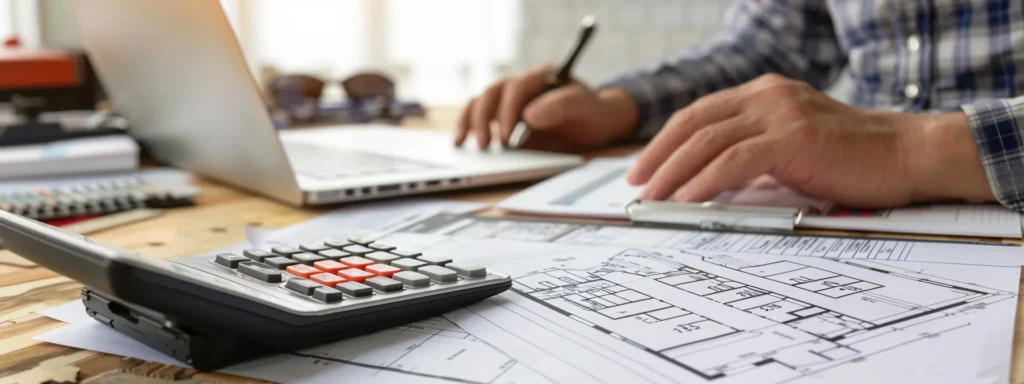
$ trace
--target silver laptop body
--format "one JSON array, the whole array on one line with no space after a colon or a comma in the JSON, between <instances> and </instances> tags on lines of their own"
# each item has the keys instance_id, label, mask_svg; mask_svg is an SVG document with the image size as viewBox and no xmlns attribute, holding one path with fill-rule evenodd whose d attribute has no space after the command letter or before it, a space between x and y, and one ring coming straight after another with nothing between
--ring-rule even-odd
<instances>
[{"instance_id":1,"label":"silver laptop body","mask_svg":"<svg viewBox=\"0 0 1024 384\"><path fill-rule=\"evenodd\" d=\"M87 53L116 108L131 122L131 133L159 160L289 204L325 204L539 179L583 163L579 156L532 151L517 151L495 148L485 151L452 147L448 134L381 125L351 125L313 129L275 130L240 47L218 0L76 0L75 7Z\"/></svg>"}]
</instances>

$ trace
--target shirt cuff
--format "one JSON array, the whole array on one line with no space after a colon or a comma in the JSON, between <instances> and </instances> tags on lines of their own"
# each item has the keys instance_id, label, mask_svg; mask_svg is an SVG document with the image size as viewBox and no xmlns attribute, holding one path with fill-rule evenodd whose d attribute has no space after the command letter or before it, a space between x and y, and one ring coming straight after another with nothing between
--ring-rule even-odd
<instances>
[{"instance_id":1,"label":"shirt cuff","mask_svg":"<svg viewBox=\"0 0 1024 384\"><path fill-rule=\"evenodd\" d=\"M1024 134L1024 97L1013 99L991 100L960 106L968 118L991 189L997 200L1006 207L1019 211L1024 211L1024 146L1021 139Z\"/></svg>"}]
</instances>

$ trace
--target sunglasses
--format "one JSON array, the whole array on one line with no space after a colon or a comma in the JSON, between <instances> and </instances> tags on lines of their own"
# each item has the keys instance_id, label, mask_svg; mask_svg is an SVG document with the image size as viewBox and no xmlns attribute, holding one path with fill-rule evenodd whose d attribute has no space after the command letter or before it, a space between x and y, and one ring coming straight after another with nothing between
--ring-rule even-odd
<instances>
[{"instance_id":1,"label":"sunglasses","mask_svg":"<svg viewBox=\"0 0 1024 384\"><path fill-rule=\"evenodd\" d=\"M323 122L363 122L375 120L385 120L396 124L405 114L403 110L395 112L395 85L391 79L381 74L373 73L364 73L351 76L339 82L347 97L347 101L337 105L325 105L320 102L324 88L328 83L323 79L315 76L299 74L283 75L272 78L266 85L271 109L276 118L284 117L284 125L296 125Z\"/></svg>"}]
</instances>

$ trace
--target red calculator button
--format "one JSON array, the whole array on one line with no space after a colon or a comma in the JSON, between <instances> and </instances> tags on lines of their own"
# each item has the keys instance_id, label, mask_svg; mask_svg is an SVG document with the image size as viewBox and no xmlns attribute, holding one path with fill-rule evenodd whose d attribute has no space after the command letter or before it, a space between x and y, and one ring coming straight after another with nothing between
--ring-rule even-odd
<instances>
[{"instance_id":1,"label":"red calculator button","mask_svg":"<svg viewBox=\"0 0 1024 384\"><path fill-rule=\"evenodd\" d=\"M339 276L349 281L357 282L362 283L368 278L375 277L376 275L359 269L351 268L337 272Z\"/></svg>"},{"instance_id":2,"label":"red calculator button","mask_svg":"<svg viewBox=\"0 0 1024 384\"><path fill-rule=\"evenodd\" d=\"M366 267L375 263L374 261L361 257L355 256L350 257L346 257L339 260L340 263L350 266L350 267L362 269Z\"/></svg>"},{"instance_id":3,"label":"red calculator button","mask_svg":"<svg viewBox=\"0 0 1024 384\"><path fill-rule=\"evenodd\" d=\"M327 273L321 273L313 275L308 278L313 281L329 287L334 287L338 284L346 281L345 279L339 276L333 274Z\"/></svg>"},{"instance_id":4,"label":"red calculator button","mask_svg":"<svg viewBox=\"0 0 1024 384\"><path fill-rule=\"evenodd\" d=\"M401 269L389 265L383 264L375 264L368 266L364 270L378 276L388 277L392 277L396 273L402 271Z\"/></svg>"},{"instance_id":5,"label":"red calculator button","mask_svg":"<svg viewBox=\"0 0 1024 384\"><path fill-rule=\"evenodd\" d=\"M287 267L286 270L287 272L299 277L308 278L314 274L322 273L322 271L307 265L301 264L298 264Z\"/></svg>"},{"instance_id":6,"label":"red calculator button","mask_svg":"<svg viewBox=\"0 0 1024 384\"><path fill-rule=\"evenodd\" d=\"M314 267L322 271L334 274L341 270L351 268L344 264L331 260L325 260L313 263Z\"/></svg>"}]
</instances>

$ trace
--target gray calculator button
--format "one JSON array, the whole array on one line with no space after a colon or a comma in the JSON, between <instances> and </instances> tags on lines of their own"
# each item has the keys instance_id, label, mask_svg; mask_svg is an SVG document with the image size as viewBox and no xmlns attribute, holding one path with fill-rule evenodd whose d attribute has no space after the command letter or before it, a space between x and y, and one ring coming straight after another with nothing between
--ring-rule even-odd
<instances>
[{"instance_id":1,"label":"gray calculator button","mask_svg":"<svg viewBox=\"0 0 1024 384\"><path fill-rule=\"evenodd\" d=\"M403 288L403 283L386 277L373 277L365 280L365 284L379 291L387 293L401 291Z\"/></svg>"},{"instance_id":2,"label":"gray calculator button","mask_svg":"<svg viewBox=\"0 0 1024 384\"><path fill-rule=\"evenodd\" d=\"M416 250L399 248L394 250L389 251L389 253L402 257L416 257L422 255L421 251Z\"/></svg>"},{"instance_id":3,"label":"gray calculator button","mask_svg":"<svg viewBox=\"0 0 1024 384\"><path fill-rule=\"evenodd\" d=\"M362 256L365 258L381 264L389 264L393 261L401 258L400 257L386 252L378 251Z\"/></svg>"},{"instance_id":4,"label":"gray calculator button","mask_svg":"<svg viewBox=\"0 0 1024 384\"><path fill-rule=\"evenodd\" d=\"M330 287L325 287L321 286L313 291L313 298L320 301L327 303L332 303L337 302L342 300L342 292Z\"/></svg>"},{"instance_id":5,"label":"gray calculator button","mask_svg":"<svg viewBox=\"0 0 1024 384\"><path fill-rule=\"evenodd\" d=\"M312 295L315 290L324 286L309 280L298 278L293 278L288 280L285 286L289 290L305 295Z\"/></svg>"},{"instance_id":6,"label":"gray calculator button","mask_svg":"<svg viewBox=\"0 0 1024 384\"><path fill-rule=\"evenodd\" d=\"M264 282L273 283L278 283L282 281L282 276L280 272L272 267L253 261L247 261L239 264L238 271L246 275L257 279Z\"/></svg>"},{"instance_id":7,"label":"gray calculator button","mask_svg":"<svg viewBox=\"0 0 1024 384\"><path fill-rule=\"evenodd\" d=\"M299 264L299 262L285 257L277 256L275 257L264 259L264 263L268 264L273 267L282 270L290 266L294 265Z\"/></svg>"},{"instance_id":8,"label":"gray calculator button","mask_svg":"<svg viewBox=\"0 0 1024 384\"><path fill-rule=\"evenodd\" d=\"M348 241L331 238L323 240L323 244L326 246L334 248L340 248L342 247L351 244Z\"/></svg>"},{"instance_id":9,"label":"gray calculator button","mask_svg":"<svg viewBox=\"0 0 1024 384\"><path fill-rule=\"evenodd\" d=\"M394 274L393 279L397 280L405 284L415 288L429 286L430 282L430 278L423 274L415 272L407 271L403 271Z\"/></svg>"},{"instance_id":10,"label":"gray calculator button","mask_svg":"<svg viewBox=\"0 0 1024 384\"><path fill-rule=\"evenodd\" d=\"M325 258L333 260L337 260L341 258L351 256L350 253L335 249L329 249L318 252L319 255Z\"/></svg>"},{"instance_id":11,"label":"gray calculator button","mask_svg":"<svg viewBox=\"0 0 1024 384\"><path fill-rule=\"evenodd\" d=\"M427 265L427 263L416 259L408 258L401 258L391 262L391 265L400 269L404 271L415 271L422 266Z\"/></svg>"},{"instance_id":12,"label":"gray calculator button","mask_svg":"<svg viewBox=\"0 0 1024 384\"><path fill-rule=\"evenodd\" d=\"M307 265L311 265L315 262L325 260L325 258L312 253L297 253L299 254L294 254L290 257L296 261Z\"/></svg>"},{"instance_id":13,"label":"gray calculator button","mask_svg":"<svg viewBox=\"0 0 1024 384\"><path fill-rule=\"evenodd\" d=\"M358 236L353 236L348 238L348 241L353 243L365 245L372 243L375 240L370 238Z\"/></svg>"},{"instance_id":14,"label":"gray calculator button","mask_svg":"<svg viewBox=\"0 0 1024 384\"><path fill-rule=\"evenodd\" d=\"M261 262L267 258L275 256L275 255L269 252L257 249L251 249L243 251L243 255L251 259L256 261Z\"/></svg>"},{"instance_id":15,"label":"gray calculator button","mask_svg":"<svg viewBox=\"0 0 1024 384\"><path fill-rule=\"evenodd\" d=\"M457 281L458 274L453 270L443 267L432 265L424 266L418 269L418 272L429 277L432 280L445 283Z\"/></svg>"},{"instance_id":16,"label":"gray calculator button","mask_svg":"<svg viewBox=\"0 0 1024 384\"><path fill-rule=\"evenodd\" d=\"M381 251L388 251L396 248L396 246L387 243L381 242L374 242L367 245L370 248Z\"/></svg>"},{"instance_id":17,"label":"gray calculator button","mask_svg":"<svg viewBox=\"0 0 1024 384\"><path fill-rule=\"evenodd\" d=\"M272 248L272 252L279 255L288 256L297 253L304 252L300 249L293 247L285 246L283 247L276 247Z\"/></svg>"},{"instance_id":18,"label":"gray calculator button","mask_svg":"<svg viewBox=\"0 0 1024 384\"><path fill-rule=\"evenodd\" d=\"M355 245L350 245L342 248L342 250L350 253L358 255L362 255L374 252L376 250L357 244L353 244Z\"/></svg>"},{"instance_id":19,"label":"gray calculator button","mask_svg":"<svg viewBox=\"0 0 1024 384\"><path fill-rule=\"evenodd\" d=\"M312 243L310 244L304 244L299 246L299 248L305 251L310 252L315 252L325 250L329 248L328 246L321 243Z\"/></svg>"},{"instance_id":20,"label":"gray calculator button","mask_svg":"<svg viewBox=\"0 0 1024 384\"><path fill-rule=\"evenodd\" d=\"M446 267L457 272L460 275L471 278L479 278L486 277L487 273L486 268L474 265L457 263L448 263Z\"/></svg>"},{"instance_id":21,"label":"gray calculator button","mask_svg":"<svg viewBox=\"0 0 1024 384\"><path fill-rule=\"evenodd\" d=\"M245 261L249 261L249 259L238 255L232 254L220 254L215 257L215 262L220 265L233 269L237 268L240 263Z\"/></svg>"},{"instance_id":22,"label":"gray calculator button","mask_svg":"<svg viewBox=\"0 0 1024 384\"><path fill-rule=\"evenodd\" d=\"M373 288L364 284L359 283L355 282L345 282L347 283L338 284L335 288L346 294L355 297L366 297L372 295Z\"/></svg>"},{"instance_id":23,"label":"gray calculator button","mask_svg":"<svg viewBox=\"0 0 1024 384\"><path fill-rule=\"evenodd\" d=\"M441 255L429 254L425 254L416 258L430 265L443 266L447 264L452 262L452 259L449 257Z\"/></svg>"}]
</instances>

